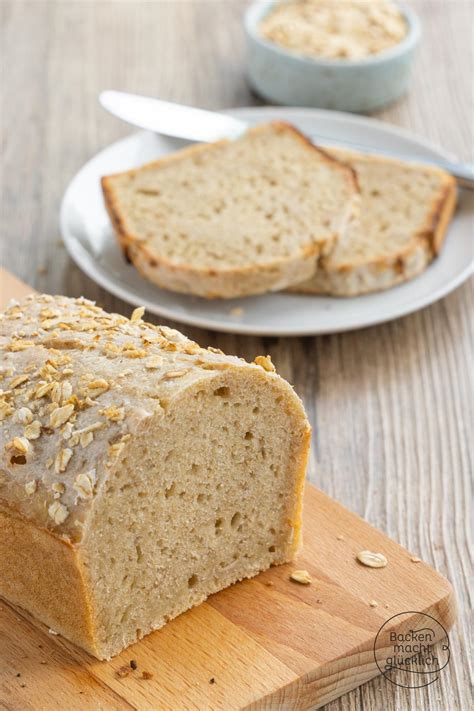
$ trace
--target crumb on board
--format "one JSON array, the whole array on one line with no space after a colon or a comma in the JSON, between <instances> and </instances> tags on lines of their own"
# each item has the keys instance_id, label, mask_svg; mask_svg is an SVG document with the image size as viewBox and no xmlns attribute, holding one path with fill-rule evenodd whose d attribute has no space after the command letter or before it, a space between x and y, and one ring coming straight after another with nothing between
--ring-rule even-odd
<instances>
[{"instance_id":1,"label":"crumb on board","mask_svg":"<svg viewBox=\"0 0 474 711\"><path fill-rule=\"evenodd\" d=\"M416 556L412 556L410 559L410 561L414 563L418 563L421 562L421 558L420 558Z\"/></svg>"},{"instance_id":2,"label":"crumb on board","mask_svg":"<svg viewBox=\"0 0 474 711\"><path fill-rule=\"evenodd\" d=\"M51 628L48 629L49 634L53 635L58 636L59 633L54 630Z\"/></svg>"},{"instance_id":3,"label":"crumb on board","mask_svg":"<svg viewBox=\"0 0 474 711\"><path fill-rule=\"evenodd\" d=\"M344 536L341 534L340 534L336 536L337 540L344 540Z\"/></svg>"},{"instance_id":4,"label":"crumb on board","mask_svg":"<svg viewBox=\"0 0 474 711\"><path fill-rule=\"evenodd\" d=\"M136 670L138 666L138 665L135 659L131 659L133 660L130 660L130 666L132 670Z\"/></svg>"},{"instance_id":5,"label":"crumb on board","mask_svg":"<svg viewBox=\"0 0 474 711\"><path fill-rule=\"evenodd\" d=\"M378 605L377 601L373 600L372 599L369 603L370 607L373 607L374 608L378 606Z\"/></svg>"},{"instance_id":6,"label":"crumb on board","mask_svg":"<svg viewBox=\"0 0 474 711\"><path fill-rule=\"evenodd\" d=\"M119 678L124 678L128 676L132 671L130 667L131 666L123 665L116 672L116 676Z\"/></svg>"},{"instance_id":7,"label":"crumb on board","mask_svg":"<svg viewBox=\"0 0 474 711\"><path fill-rule=\"evenodd\" d=\"M209 681L210 684L215 684L216 682L215 678L213 677L211 677Z\"/></svg>"},{"instance_id":8,"label":"crumb on board","mask_svg":"<svg viewBox=\"0 0 474 711\"><path fill-rule=\"evenodd\" d=\"M148 671L143 671L142 674L142 678L146 680L149 680L153 678L153 673Z\"/></svg>"}]
</instances>

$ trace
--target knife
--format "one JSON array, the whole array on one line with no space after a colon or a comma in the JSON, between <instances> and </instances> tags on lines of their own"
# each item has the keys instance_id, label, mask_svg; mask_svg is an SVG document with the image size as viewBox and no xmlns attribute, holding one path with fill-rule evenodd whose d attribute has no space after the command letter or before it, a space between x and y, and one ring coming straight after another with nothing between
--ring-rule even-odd
<instances>
[{"instance_id":1,"label":"knife","mask_svg":"<svg viewBox=\"0 0 474 711\"><path fill-rule=\"evenodd\" d=\"M224 139L233 140L243 135L249 126L246 122L228 115L164 101L152 98L119 91L107 90L100 93L99 100L104 108L117 117L135 126L166 135L201 142L212 142ZM474 190L474 164L440 159L417 159L413 157L360 144L345 140L341 141L318 133L310 136L313 141L323 144L344 147L366 153L372 153L407 161L428 163L448 171L456 178L461 186Z\"/></svg>"}]
</instances>

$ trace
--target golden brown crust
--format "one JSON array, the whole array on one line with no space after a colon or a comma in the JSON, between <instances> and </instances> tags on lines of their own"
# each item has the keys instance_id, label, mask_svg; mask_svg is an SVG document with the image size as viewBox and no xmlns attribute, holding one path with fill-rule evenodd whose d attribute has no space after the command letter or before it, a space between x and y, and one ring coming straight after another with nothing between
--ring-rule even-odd
<instances>
[{"instance_id":1,"label":"golden brown crust","mask_svg":"<svg viewBox=\"0 0 474 711\"><path fill-rule=\"evenodd\" d=\"M23 608L49 626L92 654L97 655L94 634L91 606L85 575L85 569L81 562L78 552L70 543L24 519L11 515L4 511L0 513L0 594L9 601Z\"/></svg>"},{"instance_id":2,"label":"golden brown crust","mask_svg":"<svg viewBox=\"0 0 474 711\"><path fill-rule=\"evenodd\" d=\"M431 248L434 256L438 255L441 249L446 233L457 203L457 189L456 182L453 176L447 175L445 189L430 215L431 223L427 232L427 236L430 242Z\"/></svg>"},{"instance_id":3,"label":"golden brown crust","mask_svg":"<svg viewBox=\"0 0 474 711\"><path fill-rule=\"evenodd\" d=\"M308 422L301 448L301 453L296 478L295 497L298 504L293 521L294 531L293 551L295 555L301 547L302 543L302 531L303 499L304 488L306 479L306 473L310 450L312 430Z\"/></svg>"}]
</instances>

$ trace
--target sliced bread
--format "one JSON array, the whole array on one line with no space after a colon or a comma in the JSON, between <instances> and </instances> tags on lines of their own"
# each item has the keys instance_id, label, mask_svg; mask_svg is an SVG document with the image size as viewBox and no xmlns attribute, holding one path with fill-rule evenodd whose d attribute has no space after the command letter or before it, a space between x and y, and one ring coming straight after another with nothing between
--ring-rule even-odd
<instances>
[{"instance_id":1,"label":"sliced bread","mask_svg":"<svg viewBox=\"0 0 474 711\"><path fill-rule=\"evenodd\" d=\"M330 149L331 154L349 164L356 171L361 193L360 209L347 230L345 239L338 242L331 251L320 259L314 276L290 289L298 292L350 296L386 289L415 277L423 271L440 251L456 202L456 181L449 173L434 167L409 163L376 156L370 156L340 149Z\"/></svg>"},{"instance_id":2,"label":"sliced bread","mask_svg":"<svg viewBox=\"0 0 474 711\"><path fill-rule=\"evenodd\" d=\"M269 358L261 356L252 364L212 349L205 350L176 331L143 322L141 308L134 311L131 319L107 313L87 300L43 295L30 297L0 315L0 594L100 659L108 658L218 590L271 566L292 560L300 541L302 492L311 431L302 404L289 384L276 374Z\"/></svg>"},{"instance_id":3,"label":"sliced bread","mask_svg":"<svg viewBox=\"0 0 474 711\"><path fill-rule=\"evenodd\" d=\"M357 188L353 171L316 147L295 128L286 123L272 123L250 129L241 139L192 147L125 173L104 177L102 183L106 205L119 240L127 257L147 279L166 289L212 298L229 298L279 290L313 275L319 255L328 251L343 232L352 210Z\"/></svg>"}]
</instances>

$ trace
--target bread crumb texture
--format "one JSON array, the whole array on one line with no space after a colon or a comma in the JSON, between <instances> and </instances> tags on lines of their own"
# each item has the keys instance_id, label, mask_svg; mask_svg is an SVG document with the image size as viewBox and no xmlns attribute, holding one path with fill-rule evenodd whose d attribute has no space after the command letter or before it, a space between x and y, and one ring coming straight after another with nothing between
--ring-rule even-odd
<instances>
[{"instance_id":1,"label":"bread crumb texture","mask_svg":"<svg viewBox=\"0 0 474 711\"><path fill-rule=\"evenodd\" d=\"M294 0L279 3L265 16L260 25L260 32L264 38L288 50L311 57L329 59L356 60L368 57L390 49L403 40L407 33L407 25L402 13L391 0Z\"/></svg>"},{"instance_id":2,"label":"bread crumb texture","mask_svg":"<svg viewBox=\"0 0 474 711\"><path fill-rule=\"evenodd\" d=\"M106 204L120 242L128 257L145 277L163 287L200 296L228 298L283 288L315 273L317 255L328 249L343 232L357 194L355 179L351 169L319 150L296 129L289 124L274 122L248 130L242 138L189 148L127 172L105 177L102 182Z\"/></svg>"},{"instance_id":3,"label":"bread crumb texture","mask_svg":"<svg viewBox=\"0 0 474 711\"><path fill-rule=\"evenodd\" d=\"M289 385L276 374L269 358L252 364L212 349L203 349L174 330L146 323L136 310L132 319L107 313L88 300L42 295L12 303L0 317L0 523L9 534L0 546L0 594L22 606L99 658L107 658L221 588L293 557L300 539L301 501L310 432L302 404ZM74 612L65 612L73 603Z\"/></svg>"}]
</instances>

